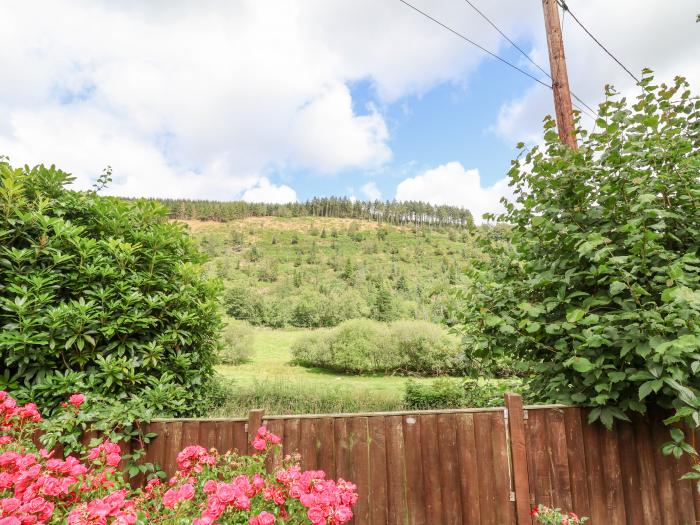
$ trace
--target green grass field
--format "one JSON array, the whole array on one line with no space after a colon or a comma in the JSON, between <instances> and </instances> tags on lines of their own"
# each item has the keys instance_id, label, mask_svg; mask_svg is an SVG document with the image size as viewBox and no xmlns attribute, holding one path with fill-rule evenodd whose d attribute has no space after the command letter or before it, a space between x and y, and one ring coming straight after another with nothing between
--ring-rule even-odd
<instances>
[{"instance_id":1,"label":"green grass field","mask_svg":"<svg viewBox=\"0 0 700 525\"><path fill-rule=\"evenodd\" d=\"M263 408L268 413L297 413L396 410L403 408L403 392L407 378L402 376L362 376L337 374L318 369L301 367L291 363L291 346L295 340L309 331L302 329L279 329L255 328L254 357L244 364L233 366L219 365L216 370L231 383L231 392L223 406L216 411L218 416L244 416L250 408ZM416 378L416 381L430 381L430 379Z\"/></svg>"}]
</instances>

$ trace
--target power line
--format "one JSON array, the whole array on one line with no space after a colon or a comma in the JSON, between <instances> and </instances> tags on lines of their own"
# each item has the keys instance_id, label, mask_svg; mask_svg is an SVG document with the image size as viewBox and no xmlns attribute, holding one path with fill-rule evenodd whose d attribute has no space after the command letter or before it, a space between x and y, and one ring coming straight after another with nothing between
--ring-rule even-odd
<instances>
[{"instance_id":1,"label":"power line","mask_svg":"<svg viewBox=\"0 0 700 525\"><path fill-rule=\"evenodd\" d=\"M455 35L505 64L525 75L540 84L552 90L552 86L546 83L510 62L480 45L462 34L441 22L430 15L411 4L405 0L399 0L399 1L412 9Z\"/></svg>"},{"instance_id":2,"label":"power line","mask_svg":"<svg viewBox=\"0 0 700 525\"><path fill-rule=\"evenodd\" d=\"M638 83L640 82L638 78L619 60L582 24L570 9L564 0L557 0L559 4L565 12L568 12L576 23L591 37L594 42L600 47L631 77Z\"/></svg>"},{"instance_id":3,"label":"power line","mask_svg":"<svg viewBox=\"0 0 700 525\"><path fill-rule=\"evenodd\" d=\"M547 71L530 57L531 56L519 46L510 38L486 15L473 3L469 0L465 0L466 3L483 18L502 36L516 49L532 64L551 80L552 78L549 72ZM587 108L592 113L587 115L595 120L596 111L594 110L572 91L571 94L579 103ZM563 17L562 19L562 27L563 25Z\"/></svg>"}]
</instances>

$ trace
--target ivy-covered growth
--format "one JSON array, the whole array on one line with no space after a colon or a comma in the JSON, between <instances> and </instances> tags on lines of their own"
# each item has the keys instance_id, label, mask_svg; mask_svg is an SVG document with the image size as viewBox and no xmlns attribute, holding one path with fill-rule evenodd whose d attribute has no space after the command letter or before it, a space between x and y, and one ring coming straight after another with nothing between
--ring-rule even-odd
<instances>
[{"instance_id":1,"label":"ivy-covered growth","mask_svg":"<svg viewBox=\"0 0 700 525\"><path fill-rule=\"evenodd\" d=\"M643 412L652 404L675 409L678 416L687 416L697 425L700 421L700 256L700 101L688 91L686 82L678 77L672 86L655 85L650 71L645 71L636 102L631 104L609 88L592 133L578 129L579 151L560 145L552 118L545 119L544 146L531 149L513 163L509 175L516 199L497 220L512 224L512 244L498 242L489 262L473 272L473 288L464 292L462 321L471 357L486 360L514 354L534 365L531 391L553 401L592 405L591 418L610 426L615 418L627 420L627 411Z\"/></svg>"},{"instance_id":2,"label":"ivy-covered growth","mask_svg":"<svg viewBox=\"0 0 700 525\"><path fill-rule=\"evenodd\" d=\"M183 414L197 412L209 387L220 326L216 305L216 286L201 275L201 256L181 226L167 221L164 208L152 203L98 196L95 191L75 192L66 187L74 178L52 166L15 169L0 158L0 389L11 389L21 398L32 400L46 407L56 406L68 394L79 390L114 399L140 396L146 405L162 413ZM108 182L108 172L100 181Z\"/></svg>"}]
</instances>

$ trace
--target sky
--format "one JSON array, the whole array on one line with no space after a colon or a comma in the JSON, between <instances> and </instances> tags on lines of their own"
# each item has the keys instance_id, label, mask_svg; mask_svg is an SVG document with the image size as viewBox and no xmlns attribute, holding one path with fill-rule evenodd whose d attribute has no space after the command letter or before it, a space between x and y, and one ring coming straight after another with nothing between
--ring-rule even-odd
<instances>
[{"instance_id":1,"label":"sky","mask_svg":"<svg viewBox=\"0 0 700 525\"><path fill-rule=\"evenodd\" d=\"M517 141L538 142L544 115L553 113L551 91L473 47L396 0L219 0L190 1L4 0L0 6L0 152L15 165L53 164L76 176L75 188L88 189L106 166L112 166L113 182L105 192L112 195L285 202L333 195L369 199L419 200L468 207L477 218L486 212L499 212L499 198L510 196L506 175ZM700 6L696 0L568 0L571 10L635 75L647 66L666 82L679 74L687 77L696 94L700 89ZM636 93L634 82L566 14L563 18L563 33L571 88L592 107L600 102L606 83L632 98ZM471 0L540 65L548 69L541 0ZM410 0L420 9L541 79L542 75L463 0Z\"/></svg>"}]
</instances>

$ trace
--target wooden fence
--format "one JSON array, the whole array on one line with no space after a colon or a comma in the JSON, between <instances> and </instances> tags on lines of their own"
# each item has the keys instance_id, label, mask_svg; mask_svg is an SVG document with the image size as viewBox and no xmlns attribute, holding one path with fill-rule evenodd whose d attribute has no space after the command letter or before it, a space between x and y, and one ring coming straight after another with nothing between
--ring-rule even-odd
<instances>
[{"instance_id":1,"label":"wooden fence","mask_svg":"<svg viewBox=\"0 0 700 525\"><path fill-rule=\"evenodd\" d=\"M252 411L248 419L156 420L148 428L159 435L147 448L147 460L159 463L167 473L175 472L177 452L187 445L196 443L218 449L248 451L248 439L262 423L283 438L284 454L299 451L304 469L324 469L331 478L341 477L357 483L360 498L355 508L355 525L411 524L531 525L530 509L536 502L563 508L591 518L590 525L688 525L700 522L700 500L692 482L677 480L689 467L686 460L680 463L660 453L661 444L669 439L660 417L636 418L632 424L618 424L613 431L587 423L585 409L561 406L523 406L520 396L507 394L504 408L408 412L288 416L266 416L260 411Z\"/></svg>"}]
</instances>

